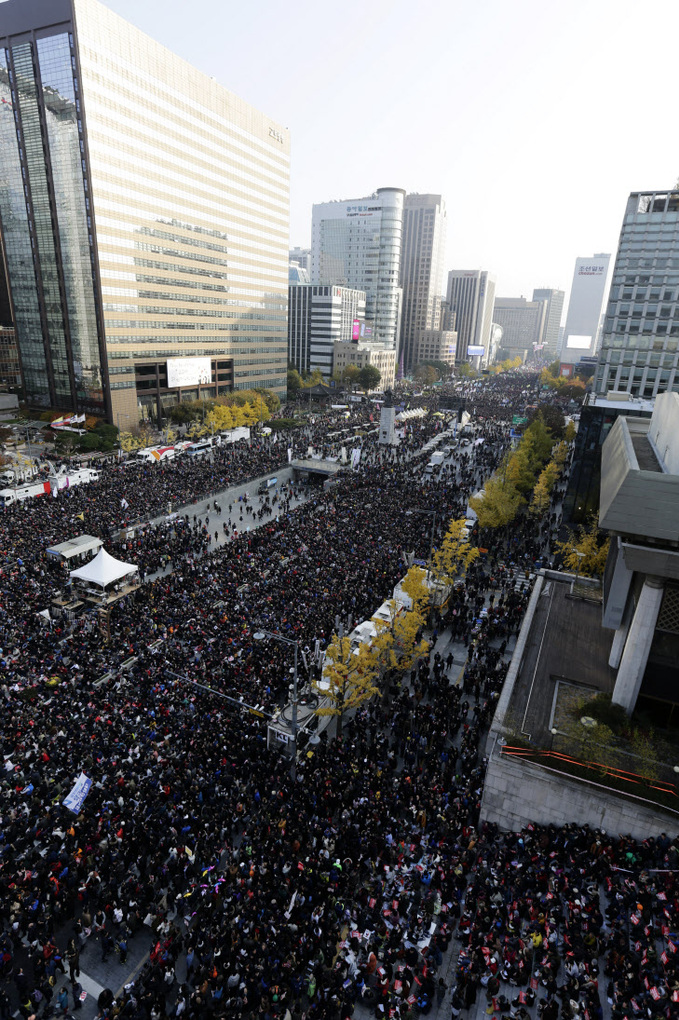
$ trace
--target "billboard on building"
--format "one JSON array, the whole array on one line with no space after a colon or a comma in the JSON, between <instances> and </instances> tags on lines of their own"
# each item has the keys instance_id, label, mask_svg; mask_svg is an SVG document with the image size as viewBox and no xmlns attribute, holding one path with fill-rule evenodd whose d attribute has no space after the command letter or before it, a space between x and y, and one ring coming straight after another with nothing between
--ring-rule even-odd
<instances>
[{"instance_id":1,"label":"billboard on building","mask_svg":"<svg viewBox=\"0 0 679 1020\"><path fill-rule=\"evenodd\" d=\"M577 335L571 334L566 338L565 348L580 350L588 349L592 343L592 337L585 335Z\"/></svg>"},{"instance_id":2,"label":"billboard on building","mask_svg":"<svg viewBox=\"0 0 679 1020\"><path fill-rule=\"evenodd\" d=\"M363 322L361 325L361 338L372 338L372 327L368 326Z\"/></svg>"},{"instance_id":3,"label":"billboard on building","mask_svg":"<svg viewBox=\"0 0 679 1020\"><path fill-rule=\"evenodd\" d=\"M354 319L352 323L352 340L356 340L360 339L361 323L359 319Z\"/></svg>"},{"instance_id":4,"label":"billboard on building","mask_svg":"<svg viewBox=\"0 0 679 1020\"><path fill-rule=\"evenodd\" d=\"M467 350L467 357L483 357L485 353L485 346L473 345L468 345Z\"/></svg>"},{"instance_id":5,"label":"billboard on building","mask_svg":"<svg viewBox=\"0 0 679 1020\"><path fill-rule=\"evenodd\" d=\"M166 363L167 371L167 382L168 388L180 388L212 383L212 369L210 357L185 357L168 359Z\"/></svg>"}]
</instances>

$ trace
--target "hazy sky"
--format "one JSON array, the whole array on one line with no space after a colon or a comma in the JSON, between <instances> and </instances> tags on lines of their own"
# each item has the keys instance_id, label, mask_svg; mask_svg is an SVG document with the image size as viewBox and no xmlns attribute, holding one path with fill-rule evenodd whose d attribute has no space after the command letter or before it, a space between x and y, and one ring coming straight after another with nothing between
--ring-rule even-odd
<instances>
[{"instance_id":1,"label":"hazy sky","mask_svg":"<svg viewBox=\"0 0 679 1020\"><path fill-rule=\"evenodd\" d=\"M448 268L484 268L496 273L500 296L530 296L534 286L570 288L575 256L615 251L628 192L671 187L679 176L676 69L679 10L678 0L570 0L569 4L545 0L345 0L340 4L303 0L105 0L106 4L291 131L291 245L309 246L313 202L360 197L383 185L443 194L448 210Z\"/></svg>"}]
</instances>

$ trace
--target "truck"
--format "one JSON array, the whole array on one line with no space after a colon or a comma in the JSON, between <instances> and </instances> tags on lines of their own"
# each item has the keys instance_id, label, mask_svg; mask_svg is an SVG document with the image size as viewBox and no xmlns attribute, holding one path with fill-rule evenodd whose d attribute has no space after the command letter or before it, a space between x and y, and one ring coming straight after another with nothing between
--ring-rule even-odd
<instances>
[{"instance_id":1,"label":"truck","mask_svg":"<svg viewBox=\"0 0 679 1020\"><path fill-rule=\"evenodd\" d=\"M174 460L176 456L174 446L162 446L160 447L149 447L137 451L135 459L139 462L144 463L159 463Z\"/></svg>"},{"instance_id":2,"label":"truck","mask_svg":"<svg viewBox=\"0 0 679 1020\"><path fill-rule=\"evenodd\" d=\"M85 468L69 472L63 471L50 475L48 480L33 482L16 488L0 490L0 506L4 508L29 499L60 491L98 480L99 474L96 470Z\"/></svg>"},{"instance_id":3,"label":"truck","mask_svg":"<svg viewBox=\"0 0 679 1020\"><path fill-rule=\"evenodd\" d=\"M440 465L444 462L445 458L445 452L438 451L433 453L431 457L429 462L429 466L435 467Z\"/></svg>"},{"instance_id":4,"label":"truck","mask_svg":"<svg viewBox=\"0 0 679 1020\"><path fill-rule=\"evenodd\" d=\"M8 485L16 485L29 482L38 475L38 468L33 464L18 464L6 466L0 475L0 481Z\"/></svg>"},{"instance_id":5,"label":"truck","mask_svg":"<svg viewBox=\"0 0 679 1020\"><path fill-rule=\"evenodd\" d=\"M265 494L272 488L276 486L278 481L277 477L271 477L261 481L258 487L257 491L259 495Z\"/></svg>"},{"instance_id":6,"label":"truck","mask_svg":"<svg viewBox=\"0 0 679 1020\"><path fill-rule=\"evenodd\" d=\"M221 436L223 443L230 444L243 440L250 440L250 427L241 426L233 429L222 431L219 435Z\"/></svg>"},{"instance_id":7,"label":"truck","mask_svg":"<svg viewBox=\"0 0 679 1020\"><path fill-rule=\"evenodd\" d=\"M50 494L51 490L51 485L49 481L44 481L21 486L16 488L11 488L0 490L0 505L5 508L28 499Z\"/></svg>"}]
</instances>

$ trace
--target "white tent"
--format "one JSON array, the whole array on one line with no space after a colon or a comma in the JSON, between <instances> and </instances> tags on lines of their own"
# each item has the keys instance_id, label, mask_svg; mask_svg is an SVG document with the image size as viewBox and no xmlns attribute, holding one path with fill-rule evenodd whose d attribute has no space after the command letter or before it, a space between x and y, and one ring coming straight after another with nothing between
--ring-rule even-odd
<instances>
[{"instance_id":1,"label":"white tent","mask_svg":"<svg viewBox=\"0 0 679 1020\"><path fill-rule=\"evenodd\" d=\"M125 563L114 558L101 548L96 557L84 566L70 572L70 577L105 589L109 584L138 571L138 566Z\"/></svg>"}]
</instances>

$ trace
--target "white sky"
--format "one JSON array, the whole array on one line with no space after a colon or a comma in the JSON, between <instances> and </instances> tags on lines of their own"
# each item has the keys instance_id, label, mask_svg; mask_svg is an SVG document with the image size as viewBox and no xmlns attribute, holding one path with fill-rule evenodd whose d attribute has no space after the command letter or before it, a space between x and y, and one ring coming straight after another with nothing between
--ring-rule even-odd
<instances>
[{"instance_id":1,"label":"white sky","mask_svg":"<svg viewBox=\"0 0 679 1020\"><path fill-rule=\"evenodd\" d=\"M345 0L340 4L300 0L105 0L108 6L291 131L291 245L309 246L313 202L361 197L384 185L444 195L448 211L448 268L484 268L497 275L499 296L531 296L533 287L560 287L569 292L575 256L615 251L628 192L670 188L679 176L679 133L677 129L677 47L679 11L678 0L568 0Z\"/></svg>"}]
</instances>

